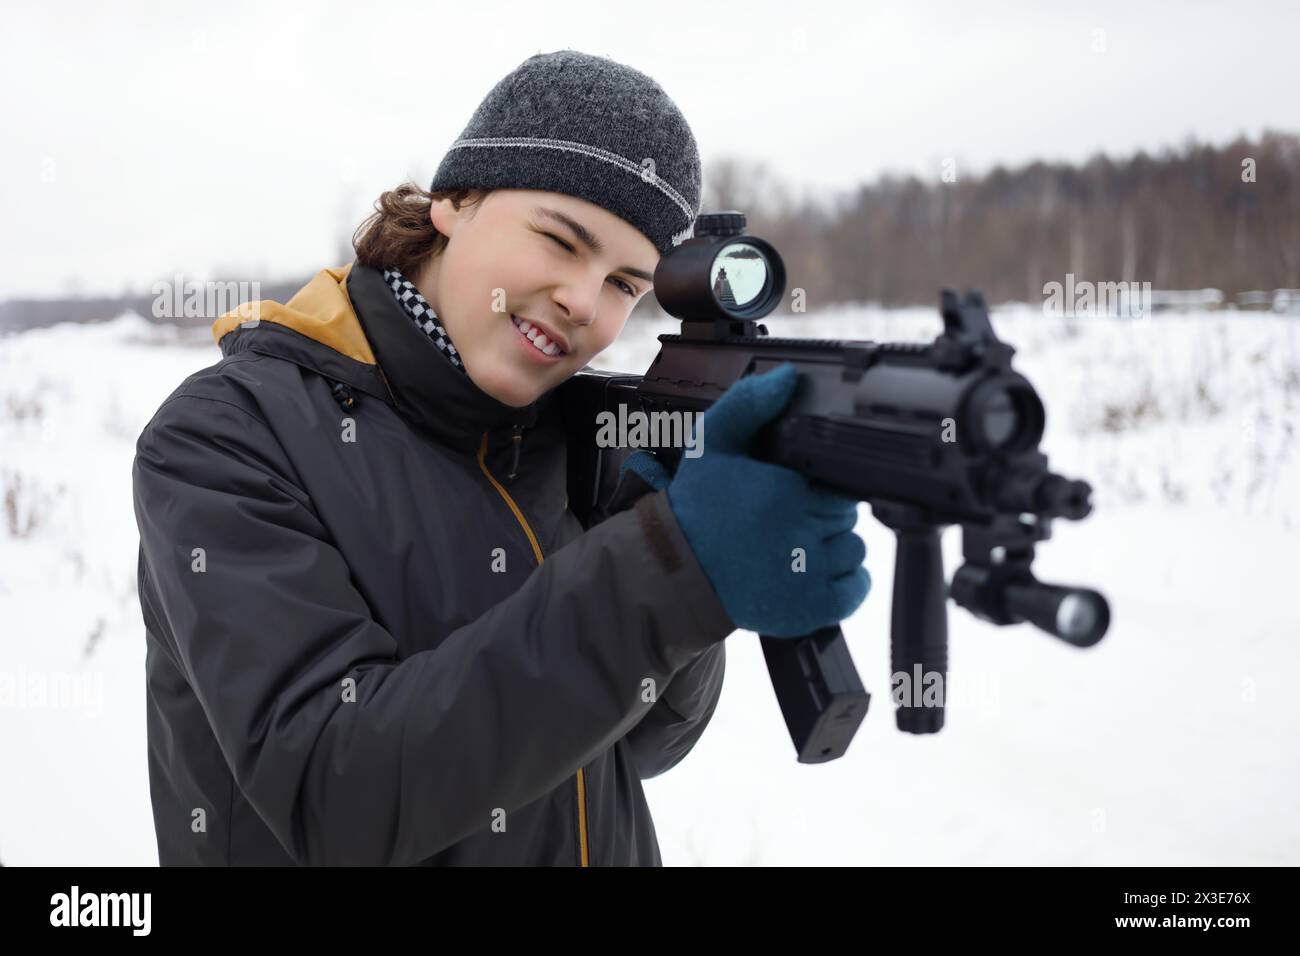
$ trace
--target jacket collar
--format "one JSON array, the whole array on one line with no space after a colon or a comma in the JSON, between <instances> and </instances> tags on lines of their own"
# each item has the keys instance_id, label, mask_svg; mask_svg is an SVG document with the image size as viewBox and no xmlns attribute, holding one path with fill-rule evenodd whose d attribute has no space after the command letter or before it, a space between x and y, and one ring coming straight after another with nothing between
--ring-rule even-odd
<instances>
[{"instance_id":1,"label":"jacket collar","mask_svg":"<svg viewBox=\"0 0 1300 956\"><path fill-rule=\"evenodd\" d=\"M350 265L322 270L284 305L270 300L245 303L214 321L211 333L225 356L248 350L287 359L335 381L345 383L391 405L414 426L448 446L469 453L476 452L486 431L491 449L509 443L509 432L535 426L557 389L553 389L522 409L509 406L484 393L465 372L455 367L401 307L380 271L355 262Z\"/></svg>"},{"instance_id":2,"label":"jacket collar","mask_svg":"<svg viewBox=\"0 0 1300 956\"><path fill-rule=\"evenodd\" d=\"M471 452L478 448L484 432L506 431L532 427L552 392L521 408L509 406L487 394L437 350L436 345L418 328L396 300L381 271L355 262L347 275L346 288L365 335L401 414L451 447Z\"/></svg>"}]
</instances>

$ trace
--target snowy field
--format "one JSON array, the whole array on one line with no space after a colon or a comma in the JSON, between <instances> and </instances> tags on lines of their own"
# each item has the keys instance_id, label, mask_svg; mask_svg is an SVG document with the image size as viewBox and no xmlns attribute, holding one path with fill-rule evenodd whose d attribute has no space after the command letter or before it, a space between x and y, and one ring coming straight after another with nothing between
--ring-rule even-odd
<instances>
[{"instance_id":1,"label":"snowy field","mask_svg":"<svg viewBox=\"0 0 1300 956\"><path fill-rule=\"evenodd\" d=\"M864 505L858 531L867 542L873 592L844 628L873 704L846 756L817 767L797 764L754 634L738 632L728 639L728 673L719 709L702 741L678 768L645 784L666 864L989 864L1300 865L1300 710L1293 687L1300 664L1300 606L1286 603L1300 538L1300 468L1294 446L1300 391L1300 321L1226 313L1135 320L1049 320L1033 309L1004 308L993 313L998 333L1018 348L1015 365L1037 385L1049 413L1045 449L1055 470L1093 482L1096 511L1083 523L1056 522L1034 565L1040 579L1092 586L1109 596L1114 622L1104 642L1081 652L1026 625L1000 630L949 604L950 677L947 725L939 735L916 737L896 731L889 696L888 627L894 541ZM136 591L137 538L129 477L136 437L161 402L186 375L221 358L207 331L183 339L129 315L97 326L64 325L0 339L0 862L6 865L156 865L146 765L143 626ZM767 323L773 335L928 341L941 328L937 310L882 311L859 307ZM595 366L635 372L648 366L667 323L634 323ZM960 533L950 528L943 539L948 574L959 565Z\"/></svg>"}]
</instances>

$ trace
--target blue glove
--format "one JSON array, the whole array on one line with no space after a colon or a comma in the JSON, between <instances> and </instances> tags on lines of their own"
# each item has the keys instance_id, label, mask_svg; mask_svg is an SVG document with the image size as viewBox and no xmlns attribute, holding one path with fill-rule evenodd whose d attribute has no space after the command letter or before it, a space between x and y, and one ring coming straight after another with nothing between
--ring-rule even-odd
<instances>
[{"instance_id":1,"label":"blue glove","mask_svg":"<svg viewBox=\"0 0 1300 956\"><path fill-rule=\"evenodd\" d=\"M674 476L655 457L639 451L625 459L621 470L633 470L656 489L667 488L668 501L694 553L735 625L771 637L799 637L844 620L865 600L872 582L864 566L866 544L852 531L858 516L857 501L815 488L797 471L753 458L746 450L757 432L787 407L799 380L796 368L787 362L766 374L748 376L733 384L704 414L696 440L703 451L697 459L683 456ZM795 548L804 549L801 566Z\"/></svg>"},{"instance_id":2,"label":"blue glove","mask_svg":"<svg viewBox=\"0 0 1300 956\"><path fill-rule=\"evenodd\" d=\"M654 454L638 450L627 457L620 467L620 478L624 472L630 471L636 474L657 491L667 487L672 477L666 467Z\"/></svg>"}]
</instances>

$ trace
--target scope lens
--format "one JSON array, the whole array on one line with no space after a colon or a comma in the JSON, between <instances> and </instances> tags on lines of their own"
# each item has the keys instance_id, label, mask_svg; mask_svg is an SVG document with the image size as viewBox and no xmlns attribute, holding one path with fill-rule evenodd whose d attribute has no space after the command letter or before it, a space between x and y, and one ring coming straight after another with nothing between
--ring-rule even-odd
<instances>
[{"instance_id":1,"label":"scope lens","mask_svg":"<svg viewBox=\"0 0 1300 956\"><path fill-rule=\"evenodd\" d=\"M1000 448L1009 443L1016 434L1020 424L1021 418L1009 391L1004 388L992 393L984 403L981 416L983 430L986 440L992 447Z\"/></svg>"},{"instance_id":2,"label":"scope lens","mask_svg":"<svg viewBox=\"0 0 1300 956\"><path fill-rule=\"evenodd\" d=\"M753 245L745 242L727 244L714 259L710 276L713 293L719 304L729 310L746 308L762 296L768 284L770 273L766 257L762 251Z\"/></svg>"}]
</instances>

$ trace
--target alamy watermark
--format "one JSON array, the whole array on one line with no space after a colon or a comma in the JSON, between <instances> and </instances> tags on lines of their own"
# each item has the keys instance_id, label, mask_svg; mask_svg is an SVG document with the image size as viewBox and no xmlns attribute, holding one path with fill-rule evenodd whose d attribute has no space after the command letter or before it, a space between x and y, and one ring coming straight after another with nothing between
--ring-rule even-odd
<instances>
[{"instance_id":1,"label":"alamy watermark","mask_svg":"<svg viewBox=\"0 0 1300 956\"><path fill-rule=\"evenodd\" d=\"M619 404L617 415L611 411L602 411L595 416L597 426L596 445L603 448L627 447L634 448L683 448L685 458L699 458L703 451L704 412L657 411L648 413L641 410L629 411L626 404Z\"/></svg>"},{"instance_id":2,"label":"alamy watermark","mask_svg":"<svg viewBox=\"0 0 1300 956\"><path fill-rule=\"evenodd\" d=\"M1001 710L1005 699L999 675L995 673L967 672L955 684L944 671L924 670L919 662L914 662L911 671L897 671L890 675L890 698L895 706L914 708L945 708L959 703L988 717Z\"/></svg>"},{"instance_id":3,"label":"alamy watermark","mask_svg":"<svg viewBox=\"0 0 1300 956\"><path fill-rule=\"evenodd\" d=\"M61 710L82 709L93 715L104 704L104 674L99 671L63 671L29 670L21 666L16 670L0 670L0 709L52 709Z\"/></svg>"},{"instance_id":4,"label":"alamy watermark","mask_svg":"<svg viewBox=\"0 0 1300 956\"><path fill-rule=\"evenodd\" d=\"M1043 285L1043 313L1051 317L1108 316L1127 318L1145 318L1150 316L1152 295L1150 282L1094 282L1086 280L1076 281L1074 273L1067 273L1065 282L1050 281Z\"/></svg>"},{"instance_id":5,"label":"alamy watermark","mask_svg":"<svg viewBox=\"0 0 1300 956\"><path fill-rule=\"evenodd\" d=\"M151 892L113 893L83 893L75 883L68 893L57 893L51 896L50 925L56 927L130 927L134 936L148 936L151 931Z\"/></svg>"},{"instance_id":6,"label":"alamy watermark","mask_svg":"<svg viewBox=\"0 0 1300 956\"><path fill-rule=\"evenodd\" d=\"M176 274L171 281L156 281L151 288L153 296L152 313L155 318L213 318L237 310L246 321L255 324L260 320L260 281L220 281L186 280L182 274Z\"/></svg>"}]
</instances>

